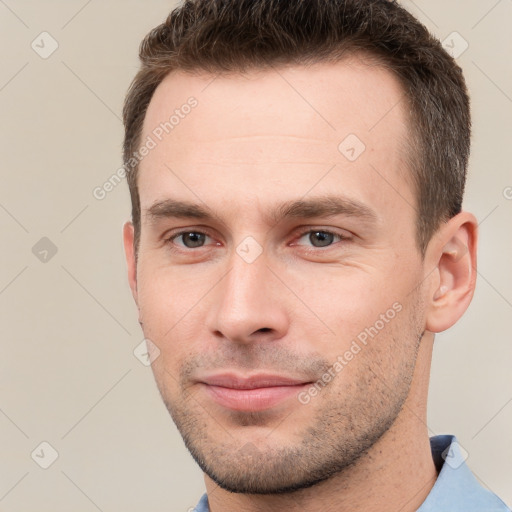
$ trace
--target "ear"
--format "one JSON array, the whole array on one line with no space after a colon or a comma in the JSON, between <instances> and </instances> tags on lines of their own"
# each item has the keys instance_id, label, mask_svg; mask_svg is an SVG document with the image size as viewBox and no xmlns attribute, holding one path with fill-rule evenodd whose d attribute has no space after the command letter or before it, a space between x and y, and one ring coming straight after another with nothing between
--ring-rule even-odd
<instances>
[{"instance_id":1,"label":"ear","mask_svg":"<svg viewBox=\"0 0 512 512\"><path fill-rule=\"evenodd\" d=\"M434 268L432 275L432 285L429 291L426 324L426 329L435 333L444 331L456 323L468 308L474 293L476 282L476 258L478 231L476 218L470 212L461 212L446 223L440 228L429 244L425 258L429 263L429 268Z\"/></svg>"},{"instance_id":2,"label":"ear","mask_svg":"<svg viewBox=\"0 0 512 512\"><path fill-rule=\"evenodd\" d=\"M127 267L128 279L134 300L138 306L137 282L136 263L134 243L134 227L131 221L127 221L123 226L123 240L126 259Z\"/></svg>"}]
</instances>

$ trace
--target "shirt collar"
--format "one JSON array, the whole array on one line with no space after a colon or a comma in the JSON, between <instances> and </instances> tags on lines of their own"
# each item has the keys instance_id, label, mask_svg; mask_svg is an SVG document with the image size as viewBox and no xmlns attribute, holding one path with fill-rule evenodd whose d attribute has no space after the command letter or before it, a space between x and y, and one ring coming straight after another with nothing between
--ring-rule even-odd
<instances>
[{"instance_id":1,"label":"shirt collar","mask_svg":"<svg viewBox=\"0 0 512 512\"><path fill-rule=\"evenodd\" d=\"M465 462L468 456L467 452L458 442L454 435L438 435L430 439L433 461L439 472L438 478L426 499L420 507L417 512L438 512L442 511L459 512L510 512L506 505L495 495L481 486L476 479Z\"/></svg>"},{"instance_id":2,"label":"shirt collar","mask_svg":"<svg viewBox=\"0 0 512 512\"><path fill-rule=\"evenodd\" d=\"M418 512L511 512L509 508L495 495L481 486L477 481L466 464L468 454L453 435L440 435L430 438L433 461L439 473L434 485L426 499L417 511ZM209 512L207 495L204 494L193 512Z\"/></svg>"}]
</instances>

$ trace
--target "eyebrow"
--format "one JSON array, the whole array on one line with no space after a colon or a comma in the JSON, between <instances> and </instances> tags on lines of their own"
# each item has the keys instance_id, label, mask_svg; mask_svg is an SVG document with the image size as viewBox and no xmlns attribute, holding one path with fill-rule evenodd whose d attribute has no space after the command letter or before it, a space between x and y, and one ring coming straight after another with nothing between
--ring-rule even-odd
<instances>
[{"instance_id":1,"label":"eyebrow","mask_svg":"<svg viewBox=\"0 0 512 512\"><path fill-rule=\"evenodd\" d=\"M326 217L340 215L359 218L370 223L375 223L378 219L377 213L370 207L356 200L340 196L329 195L310 198L286 201L273 207L265 218L269 224L276 223L288 218L305 218ZM163 218L186 218L208 220L216 219L220 217L205 205L168 198L157 202L147 209L146 216L151 223Z\"/></svg>"}]
</instances>

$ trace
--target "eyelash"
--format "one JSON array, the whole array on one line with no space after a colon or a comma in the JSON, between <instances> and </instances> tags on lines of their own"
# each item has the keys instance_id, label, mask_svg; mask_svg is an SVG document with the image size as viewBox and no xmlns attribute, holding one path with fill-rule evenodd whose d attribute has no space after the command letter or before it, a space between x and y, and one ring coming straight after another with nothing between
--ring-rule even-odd
<instances>
[{"instance_id":1,"label":"eyelash","mask_svg":"<svg viewBox=\"0 0 512 512\"><path fill-rule=\"evenodd\" d=\"M327 250L332 247L337 243L342 242L348 240L349 237L343 235L332 230L326 229L310 228L300 233L297 239L301 239L304 236L311 233L318 232L327 234L332 235L339 238L338 242L333 241L333 243L327 246L323 247L307 246L309 248L305 249L309 251L318 250Z\"/></svg>"},{"instance_id":2,"label":"eyelash","mask_svg":"<svg viewBox=\"0 0 512 512\"><path fill-rule=\"evenodd\" d=\"M331 235L335 237L339 238L338 242L334 242L328 246L322 247L309 246L305 251L327 250L337 243L349 240L349 237L328 229L310 228L299 233L295 239L298 240L310 233L319 232ZM208 237L213 238L208 232L199 230L190 229L184 230L175 233L165 239L166 244L172 247L173 250L179 251L190 252L196 249L202 249L206 246L202 246L195 248L180 247L176 248L173 244L174 240L185 234L191 233L202 234ZM296 246L300 244L292 244Z\"/></svg>"}]
</instances>

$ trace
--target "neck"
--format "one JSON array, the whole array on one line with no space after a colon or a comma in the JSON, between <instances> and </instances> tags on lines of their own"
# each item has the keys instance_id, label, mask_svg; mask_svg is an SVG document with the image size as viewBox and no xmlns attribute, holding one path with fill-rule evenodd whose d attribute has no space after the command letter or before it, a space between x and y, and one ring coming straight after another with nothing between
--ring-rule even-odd
<instances>
[{"instance_id":1,"label":"neck","mask_svg":"<svg viewBox=\"0 0 512 512\"><path fill-rule=\"evenodd\" d=\"M222 489L205 474L205 480L211 512L268 512L276 510L286 510L290 512L346 512L360 510L371 512L415 512L426 498L436 481L437 474L432 458L428 430L426 423L426 408L433 334L425 333L418 355L415 373L407 400L392 427L354 464L335 476L312 487L281 495L260 495L234 494Z\"/></svg>"}]
</instances>

